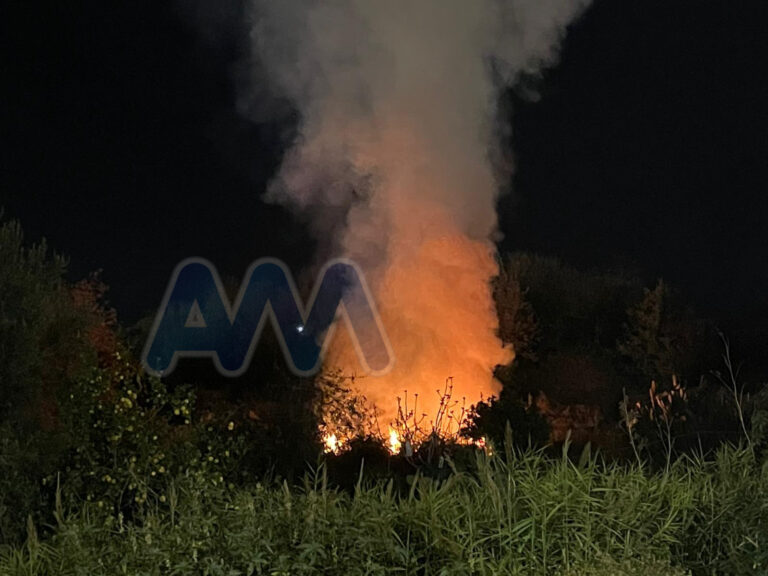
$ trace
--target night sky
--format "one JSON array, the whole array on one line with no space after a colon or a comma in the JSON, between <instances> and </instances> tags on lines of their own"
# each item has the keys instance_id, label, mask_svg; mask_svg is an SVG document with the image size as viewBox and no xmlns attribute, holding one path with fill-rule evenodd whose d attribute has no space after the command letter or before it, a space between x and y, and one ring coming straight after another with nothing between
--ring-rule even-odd
<instances>
[{"instance_id":1,"label":"night sky","mask_svg":"<svg viewBox=\"0 0 768 576\"><path fill-rule=\"evenodd\" d=\"M282 208L263 204L260 199L295 126L286 114L258 124L238 114L236 106L247 48L246 27L235 3L224 9L214 1L136 2L15 3L0 12L3 84L0 129L2 137L0 200L7 216L20 219L31 239L45 236L56 249L70 256L73 278L101 268L119 314L130 321L154 311L175 263L191 255L209 257L224 274L239 278L248 263L261 256L280 257L296 269L311 260L312 245L303 225ZM755 355L768 340L768 264L768 198L768 107L766 7L764 0L724 1L598 0L571 31L564 45L561 64L511 92L515 164L514 191L499 202L503 250L532 250L584 267L634 269L650 283L662 275L686 294L699 313L717 321Z\"/></svg>"}]
</instances>

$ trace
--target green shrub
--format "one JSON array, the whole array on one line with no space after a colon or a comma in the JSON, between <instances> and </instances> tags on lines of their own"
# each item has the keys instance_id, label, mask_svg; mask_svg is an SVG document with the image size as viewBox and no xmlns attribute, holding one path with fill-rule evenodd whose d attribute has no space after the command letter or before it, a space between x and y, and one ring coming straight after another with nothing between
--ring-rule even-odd
<instances>
[{"instance_id":1,"label":"green shrub","mask_svg":"<svg viewBox=\"0 0 768 576\"><path fill-rule=\"evenodd\" d=\"M13 222L0 222L0 423L0 543L22 536L27 515L39 518L40 511L51 507L50 491L40 483L45 475L55 473L65 444L57 433L58 411L54 399L58 391L96 363L96 355L89 345L85 330L94 320L91 314L78 308L64 279L66 260L50 252L45 242L30 246L26 246L20 224Z\"/></svg>"},{"instance_id":2,"label":"green shrub","mask_svg":"<svg viewBox=\"0 0 768 576\"><path fill-rule=\"evenodd\" d=\"M210 418L204 423L196 412L195 397L190 388L181 386L172 391L159 379L143 375L135 363L118 354L110 369L97 369L70 387L60 404L63 428L68 435L67 467L62 472L62 484L65 496L69 500L80 498L125 511L142 506L152 494L160 493L170 475L193 474L214 486L222 484L240 452L241 444L233 422L222 422Z\"/></svg>"}]
</instances>

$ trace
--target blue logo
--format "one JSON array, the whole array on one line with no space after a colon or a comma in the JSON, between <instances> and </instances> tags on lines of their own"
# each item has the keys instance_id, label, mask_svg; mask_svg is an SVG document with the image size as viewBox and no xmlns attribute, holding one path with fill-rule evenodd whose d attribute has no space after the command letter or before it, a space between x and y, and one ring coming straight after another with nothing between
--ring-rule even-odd
<instances>
[{"instance_id":1,"label":"blue logo","mask_svg":"<svg viewBox=\"0 0 768 576\"><path fill-rule=\"evenodd\" d=\"M312 375L319 370L334 329L343 320L347 327L361 366L365 372L375 375L387 372L392 366L394 359L390 345L362 272L352 261L344 259L331 260L321 270L305 311L290 272L282 262L274 259L261 259L252 264L245 276L234 305L230 305L217 272L211 263L204 259L192 258L180 263L175 269L147 342L142 359L145 369L152 374L164 377L173 371L179 357L210 357L221 374L237 377L247 369L265 324L270 321L279 341L289 368L298 375Z\"/></svg>"}]
</instances>

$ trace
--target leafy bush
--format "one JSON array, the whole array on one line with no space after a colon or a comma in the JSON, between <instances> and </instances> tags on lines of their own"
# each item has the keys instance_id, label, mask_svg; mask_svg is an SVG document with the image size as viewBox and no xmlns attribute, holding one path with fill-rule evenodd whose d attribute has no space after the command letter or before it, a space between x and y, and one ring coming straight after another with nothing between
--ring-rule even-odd
<instances>
[{"instance_id":1,"label":"leafy bush","mask_svg":"<svg viewBox=\"0 0 768 576\"><path fill-rule=\"evenodd\" d=\"M63 440L58 433L58 407L54 399L59 391L97 363L96 355L87 338L87 329L97 321L92 314L79 307L64 279L66 260L50 252L44 241L36 245L26 246L20 224L13 222L0 222L0 423L0 542L14 539L22 533L27 515L38 517L38 512L51 504L50 491L41 485L42 476L53 473L58 468L64 447Z\"/></svg>"},{"instance_id":2,"label":"leafy bush","mask_svg":"<svg viewBox=\"0 0 768 576\"><path fill-rule=\"evenodd\" d=\"M194 397L182 389L171 395L160 380L141 377L132 363L124 360L118 354L116 367L108 370L102 369L94 370L90 376L73 384L61 402L62 423L68 437L69 452L64 477L65 494L72 498L77 496L103 504L115 503L122 509L134 502L143 503L165 474L170 473L169 451L177 462L186 450L183 442L175 441L172 450L168 447L169 440L189 439L190 434L183 428L190 425Z\"/></svg>"},{"instance_id":3,"label":"leafy bush","mask_svg":"<svg viewBox=\"0 0 768 576\"><path fill-rule=\"evenodd\" d=\"M680 303L674 293L663 281L659 280L653 289L645 289L642 299L627 309L627 320L617 346L619 353L629 360L636 375L642 383L652 380L665 380L673 376L696 377L705 367L706 358L712 357L715 332L707 323L696 318L690 310Z\"/></svg>"},{"instance_id":4,"label":"leafy bush","mask_svg":"<svg viewBox=\"0 0 768 576\"><path fill-rule=\"evenodd\" d=\"M66 259L50 253L44 241L36 245L26 246L20 225L13 221L0 224L0 416L5 420L12 420L18 425L28 425L32 428L51 427L55 418L55 410L47 403L57 385L78 374L78 370L88 363L88 345L84 332L91 318L81 313L74 304L64 278Z\"/></svg>"},{"instance_id":5,"label":"leafy bush","mask_svg":"<svg viewBox=\"0 0 768 576\"><path fill-rule=\"evenodd\" d=\"M504 389L499 398L493 397L486 401L479 402L471 407L467 417L467 424L462 432L465 437L478 441L490 442L501 448L505 448L508 441L515 443L511 447L543 446L548 442L550 430L546 420L535 411L535 407L527 408L518 400Z\"/></svg>"},{"instance_id":6,"label":"leafy bush","mask_svg":"<svg viewBox=\"0 0 768 576\"><path fill-rule=\"evenodd\" d=\"M32 515L35 521L40 521L51 507L53 501L50 497L50 491L46 490L41 481L44 476L55 472L58 460L50 455L56 452L56 448L49 446L48 452L43 452L47 443L41 442L41 434L22 436L7 422L0 426L0 543L16 541L23 536L28 515Z\"/></svg>"}]
</instances>

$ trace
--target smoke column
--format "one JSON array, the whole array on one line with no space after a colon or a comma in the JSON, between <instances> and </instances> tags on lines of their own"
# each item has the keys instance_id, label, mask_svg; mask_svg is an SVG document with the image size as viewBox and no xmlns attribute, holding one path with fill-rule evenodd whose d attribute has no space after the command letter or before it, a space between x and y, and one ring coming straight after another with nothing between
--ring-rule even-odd
<instances>
[{"instance_id":1,"label":"smoke column","mask_svg":"<svg viewBox=\"0 0 768 576\"><path fill-rule=\"evenodd\" d=\"M397 360L389 375L360 379L360 389L389 419L395 414L397 396L419 394L420 410L432 417L439 399L436 392L450 375L454 381L454 399L465 397L469 404L498 391L492 368L512 360L513 351L503 348L496 334L497 320L488 282L497 272L493 240L497 234L496 199L505 174L492 164L498 85L553 63L566 27L583 9L586 2L567 0L254 0L251 9L254 68L265 69L270 89L292 101L301 114L301 128L268 192L268 197L303 214L318 236L332 245L334 255L352 257L363 269L374 293ZM338 329L329 362L350 373L360 370L351 347Z\"/></svg>"}]
</instances>

